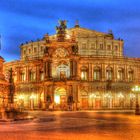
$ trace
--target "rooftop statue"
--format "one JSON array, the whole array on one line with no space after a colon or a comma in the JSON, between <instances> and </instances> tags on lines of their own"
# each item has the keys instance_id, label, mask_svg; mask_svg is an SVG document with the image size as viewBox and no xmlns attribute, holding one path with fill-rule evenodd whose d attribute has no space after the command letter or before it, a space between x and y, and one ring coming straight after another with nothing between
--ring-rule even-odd
<instances>
[{"instance_id":1,"label":"rooftop statue","mask_svg":"<svg viewBox=\"0 0 140 140\"><path fill-rule=\"evenodd\" d=\"M56 26L57 40L61 42L62 42L66 39L65 38L66 31L65 31L67 27L66 24L66 20L59 20L59 26Z\"/></svg>"}]
</instances>

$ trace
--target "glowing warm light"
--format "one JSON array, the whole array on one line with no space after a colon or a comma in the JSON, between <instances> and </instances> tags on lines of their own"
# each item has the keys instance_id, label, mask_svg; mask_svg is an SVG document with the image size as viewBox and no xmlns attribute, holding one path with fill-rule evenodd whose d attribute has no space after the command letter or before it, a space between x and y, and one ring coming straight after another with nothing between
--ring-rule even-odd
<instances>
[{"instance_id":1,"label":"glowing warm light","mask_svg":"<svg viewBox=\"0 0 140 140\"><path fill-rule=\"evenodd\" d=\"M104 97L107 98L111 98L113 97L109 94L105 94Z\"/></svg>"},{"instance_id":2,"label":"glowing warm light","mask_svg":"<svg viewBox=\"0 0 140 140\"><path fill-rule=\"evenodd\" d=\"M68 39L70 39L70 35L67 34L66 37Z\"/></svg>"},{"instance_id":3,"label":"glowing warm light","mask_svg":"<svg viewBox=\"0 0 140 140\"><path fill-rule=\"evenodd\" d=\"M84 73L82 71L81 75L81 79L84 79Z\"/></svg>"},{"instance_id":4,"label":"glowing warm light","mask_svg":"<svg viewBox=\"0 0 140 140\"><path fill-rule=\"evenodd\" d=\"M24 95L19 95L18 99L23 100L24 99Z\"/></svg>"},{"instance_id":5,"label":"glowing warm light","mask_svg":"<svg viewBox=\"0 0 140 140\"><path fill-rule=\"evenodd\" d=\"M133 89L132 87L132 91L133 91L135 92L140 91L140 87L136 85Z\"/></svg>"},{"instance_id":6,"label":"glowing warm light","mask_svg":"<svg viewBox=\"0 0 140 140\"><path fill-rule=\"evenodd\" d=\"M55 95L54 100L56 104L60 104L60 96L59 95Z\"/></svg>"},{"instance_id":7,"label":"glowing warm light","mask_svg":"<svg viewBox=\"0 0 140 140\"><path fill-rule=\"evenodd\" d=\"M135 98L136 96L134 94L130 94L130 98Z\"/></svg>"},{"instance_id":8,"label":"glowing warm light","mask_svg":"<svg viewBox=\"0 0 140 140\"><path fill-rule=\"evenodd\" d=\"M121 92L118 96L120 98L124 98L124 96Z\"/></svg>"},{"instance_id":9,"label":"glowing warm light","mask_svg":"<svg viewBox=\"0 0 140 140\"><path fill-rule=\"evenodd\" d=\"M30 97L30 99L35 99L36 97L36 96L32 94Z\"/></svg>"},{"instance_id":10,"label":"glowing warm light","mask_svg":"<svg viewBox=\"0 0 140 140\"><path fill-rule=\"evenodd\" d=\"M96 95L95 94L91 94L90 93L89 98L96 98Z\"/></svg>"}]
</instances>

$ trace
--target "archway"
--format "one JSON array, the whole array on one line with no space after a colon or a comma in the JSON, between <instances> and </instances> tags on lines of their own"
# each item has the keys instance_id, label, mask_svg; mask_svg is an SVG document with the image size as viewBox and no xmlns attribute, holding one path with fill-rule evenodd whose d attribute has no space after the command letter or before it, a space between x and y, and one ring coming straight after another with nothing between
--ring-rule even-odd
<instances>
[{"instance_id":1,"label":"archway","mask_svg":"<svg viewBox=\"0 0 140 140\"><path fill-rule=\"evenodd\" d=\"M54 94L54 103L56 108L65 109L66 108L67 98L66 93L66 89L62 87L59 87L55 89Z\"/></svg>"}]
</instances>

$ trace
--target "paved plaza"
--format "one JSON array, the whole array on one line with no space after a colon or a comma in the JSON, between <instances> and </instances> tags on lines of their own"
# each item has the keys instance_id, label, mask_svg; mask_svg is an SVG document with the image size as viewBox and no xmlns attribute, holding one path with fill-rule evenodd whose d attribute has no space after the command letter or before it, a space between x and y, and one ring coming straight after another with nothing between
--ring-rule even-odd
<instances>
[{"instance_id":1,"label":"paved plaza","mask_svg":"<svg viewBox=\"0 0 140 140\"><path fill-rule=\"evenodd\" d=\"M130 111L129 112L119 111L81 111L77 112L69 111L56 111L52 112L44 111L36 111L32 112L29 112L29 114L34 116L37 117L33 120L24 121L20 121L9 123L0 123L0 140L98 140L139 140L140 138L140 116L135 116L134 112Z\"/></svg>"}]
</instances>

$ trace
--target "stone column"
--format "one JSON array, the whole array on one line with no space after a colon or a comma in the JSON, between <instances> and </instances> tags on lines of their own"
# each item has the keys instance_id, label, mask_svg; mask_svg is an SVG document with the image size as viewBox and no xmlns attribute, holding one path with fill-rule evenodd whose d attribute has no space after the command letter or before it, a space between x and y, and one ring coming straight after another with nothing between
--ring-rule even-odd
<instances>
[{"instance_id":1,"label":"stone column","mask_svg":"<svg viewBox=\"0 0 140 140\"><path fill-rule=\"evenodd\" d=\"M20 68L18 66L17 71L17 82L20 82Z\"/></svg>"},{"instance_id":2,"label":"stone column","mask_svg":"<svg viewBox=\"0 0 140 140\"><path fill-rule=\"evenodd\" d=\"M52 76L52 62L50 60L48 63L48 77L51 78Z\"/></svg>"},{"instance_id":3,"label":"stone column","mask_svg":"<svg viewBox=\"0 0 140 140\"><path fill-rule=\"evenodd\" d=\"M70 60L70 77L73 77L73 62L74 61Z\"/></svg>"},{"instance_id":4,"label":"stone column","mask_svg":"<svg viewBox=\"0 0 140 140\"><path fill-rule=\"evenodd\" d=\"M26 80L28 83L29 79L29 69L27 65L26 67Z\"/></svg>"},{"instance_id":5,"label":"stone column","mask_svg":"<svg viewBox=\"0 0 140 140\"><path fill-rule=\"evenodd\" d=\"M39 65L36 65L36 81L40 81L40 76Z\"/></svg>"},{"instance_id":6,"label":"stone column","mask_svg":"<svg viewBox=\"0 0 140 140\"><path fill-rule=\"evenodd\" d=\"M116 81L117 81L117 68L115 64L113 66L113 80Z\"/></svg>"},{"instance_id":7,"label":"stone column","mask_svg":"<svg viewBox=\"0 0 140 140\"><path fill-rule=\"evenodd\" d=\"M102 64L101 69L101 80L104 81L105 81L106 77L106 73L105 64Z\"/></svg>"},{"instance_id":8,"label":"stone column","mask_svg":"<svg viewBox=\"0 0 140 140\"><path fill-rule=\"evenodd\" d=\"M127 81L128 81L128 77L127 70L127 66L125 64L124 71L124 80Z\"/></svg>"}]
</instances>

